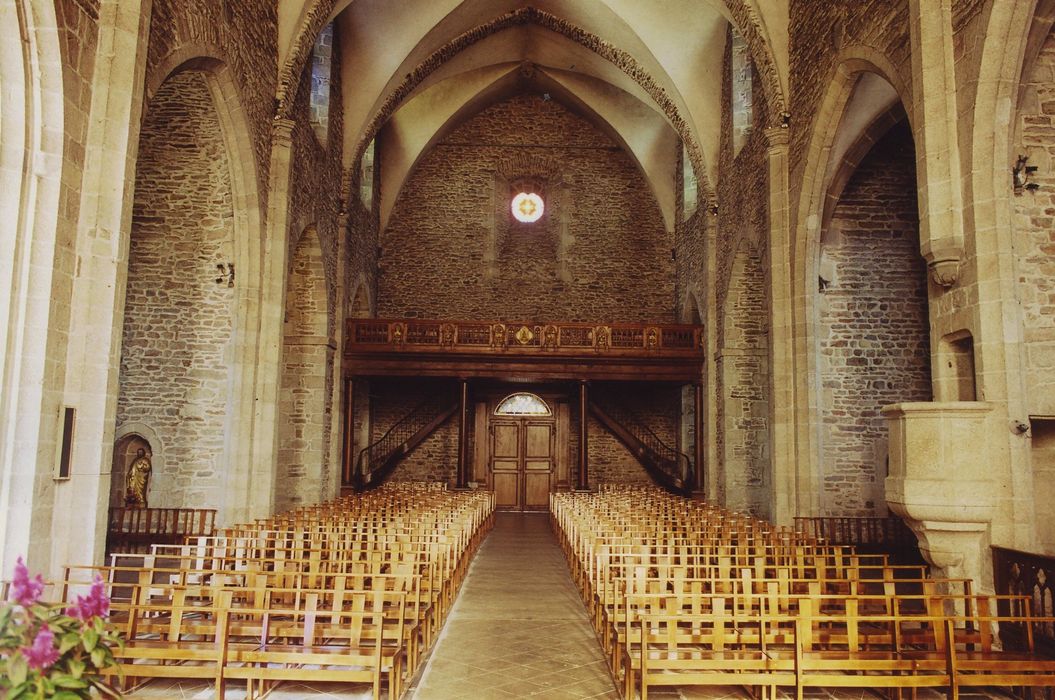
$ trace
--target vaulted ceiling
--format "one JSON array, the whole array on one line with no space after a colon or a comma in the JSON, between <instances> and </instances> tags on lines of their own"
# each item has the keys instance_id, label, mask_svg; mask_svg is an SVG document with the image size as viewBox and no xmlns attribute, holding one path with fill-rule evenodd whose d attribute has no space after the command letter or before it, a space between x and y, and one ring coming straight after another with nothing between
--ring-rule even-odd
<instances>
[{"instance_id":1,"label":"vaulted ceiling","mask_svg":"<svg viewBox=\"0 0 1055 700\"><path fill-rule=\"evenodd\" d=\"M787 93L787 0L536 0L530 4L516 0L314 0L303 2L279 1L281 61L298 75L306 50L326 21L335 21L341 46L346 167L359 157L366 142L385 129L380 161L383 175L381 213L383 226L405 178L428 147L450 130L485 107L528 86L553 97L604 129L636 159L658 200L669 230L674 224L674 173L679 141L685 141L705 194L714 184L720 136L721 67L730 23L747 40L755 65L768 67L771 92Z\"/></svg>"}]
</instances>

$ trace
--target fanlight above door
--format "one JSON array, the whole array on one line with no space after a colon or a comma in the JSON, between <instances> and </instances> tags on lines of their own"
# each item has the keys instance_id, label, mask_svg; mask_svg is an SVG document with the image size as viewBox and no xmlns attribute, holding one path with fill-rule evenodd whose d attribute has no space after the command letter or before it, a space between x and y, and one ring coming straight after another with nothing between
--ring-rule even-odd
<instances>
[{"instance_id":1,"label":"fanlight above door","mask_svg":"<svg viewBox=\"0 0 1055 700\"><path fill-rule=\"evenodd\" d=\"M541 398L534 394L526 392L518 392L510 395L500 401L495 409L495 416L549 416L553 413L550 408Z\"/></svg>"}]
</instances>

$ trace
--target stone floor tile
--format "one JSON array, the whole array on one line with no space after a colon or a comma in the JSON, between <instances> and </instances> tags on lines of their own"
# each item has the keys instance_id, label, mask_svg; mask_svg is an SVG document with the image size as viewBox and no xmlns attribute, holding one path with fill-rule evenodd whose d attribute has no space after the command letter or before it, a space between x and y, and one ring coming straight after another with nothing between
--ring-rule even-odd
<instances>
[{"instance_id":1,"label":"stone floor tile","mask_svg":"<svg viewBox=\"0 0 1055 700\"><path fill-rule=\"evenodd\" d=\"M437 660L457 659L481 668L495 669L496 688L516 697L578 698L609 691L618 697L584 608L545 514L499 513L496 526L475 559L443 633L431 657ZM441 697L437 691L448 686L450 669L429 660L412 698L424 700Z\"/></svg>"}]
</instances>

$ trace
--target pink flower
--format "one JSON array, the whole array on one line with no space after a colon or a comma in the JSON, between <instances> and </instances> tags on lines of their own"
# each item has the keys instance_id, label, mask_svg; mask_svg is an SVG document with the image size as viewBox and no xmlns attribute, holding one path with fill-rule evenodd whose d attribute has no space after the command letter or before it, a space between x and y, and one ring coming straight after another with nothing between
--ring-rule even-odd
<instances>
[{"instance_id":1,"label":"pink flower","mask_svg":"<svg viewBox=\"0 0 1055 700\"><path fill-rule=\"evenodd\" d=\"M45 585L40 573L35 578L31 579L21 556L17 560L11 588L11 599L24 607L32 606L39 600Z\"/></svg>"},{"instance_id":2,"label":"pink flower","mask_svg":"<svg viewBox=\"0 0 1055 700\"><path fill-rule=\"evenodd\" d=\"M109 612L110 601L104 591L104 584L101 576L95 575L88 597L78 596L75 603L66 608L66 615L87 622L96 617L106 617Z\"/></svg>"},{"instance_id":3,"label":"pink flower","mask_svg":"<svg viewBox=\"0 0 1055 700\"><path fill-rule=\"evenodd\" d=\"M38 670L45 670L54 664L59 659L59 652L54 646L54 635L48 627L44 626L38 632L31 646L19 649L26 660L29 667Z\"/></svg>"}]
</instances>

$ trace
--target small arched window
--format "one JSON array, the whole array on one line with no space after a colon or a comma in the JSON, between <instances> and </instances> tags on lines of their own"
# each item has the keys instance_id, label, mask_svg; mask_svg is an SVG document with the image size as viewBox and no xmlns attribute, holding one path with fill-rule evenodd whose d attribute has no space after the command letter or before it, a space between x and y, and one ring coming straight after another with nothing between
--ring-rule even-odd
<instances>
[{"instance_id":1,"label":"small arched window","mask_svg":"<svg viewBox=\"0 0 1055 700\"><path fill-rule=\"evenodd\" d=\"M547 403L536 395L528 392L519 392L510 395L500 401L495 410L495 416L549 416L553 413Z\"/></svg>"},{"instance_id":2,"label":"small arched window","mask_svg":"<svg viewBox=\"0 0 1055 700\"><path fill-rule=\"evenodd\" d=\"M309 119L318 140L323 145L327 144L331 86L331 76L333 53L333 24L331 23L323 28L316 40L313 51L311 69L310 104L310 112Z\"/></svg>"}]
</instances>

